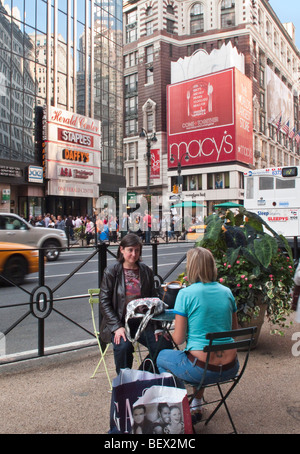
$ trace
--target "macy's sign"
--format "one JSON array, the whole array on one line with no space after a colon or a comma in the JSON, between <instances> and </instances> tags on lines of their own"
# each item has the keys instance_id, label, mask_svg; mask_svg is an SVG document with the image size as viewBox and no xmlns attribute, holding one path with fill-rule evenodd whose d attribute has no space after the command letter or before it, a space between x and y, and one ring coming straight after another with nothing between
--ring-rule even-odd
<instances>
[{"instance_id":1,"label":"macy's sign","mask_svg":"<svg viewBox=\"0 0 300 454\"><path fill-rule=\"evenodd\" d=\"M234 151L233 138L231 134L229 134L225 131L219 139L215 137L206 137L203 139L194 139L187 142L183 141L175 143L170 144L170 155L177 156L178 158L187 152L190 158L194 159L199 158L211 158L210 160L215 162L224 159L224 154L228 155L233 154ZM231 158L234 159L234 156Z\"/></svg>"}]
</instances>

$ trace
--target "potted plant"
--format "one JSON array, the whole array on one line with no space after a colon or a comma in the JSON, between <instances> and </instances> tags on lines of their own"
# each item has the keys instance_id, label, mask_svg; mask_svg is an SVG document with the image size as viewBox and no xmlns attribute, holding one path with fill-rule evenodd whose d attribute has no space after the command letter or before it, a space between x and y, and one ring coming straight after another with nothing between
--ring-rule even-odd
<instances>
[{"instance_id":1,"label":"potted plant","mask_svg":"<svg viewBox=\"0 0 300 454\"><path fill-rule=\"evenodd\" d=\"M258 325L259 313L263 322L265 313L272 326L271 332L283 335L283 328L288 327L287 318L290 313L291 291L293 287L294 266L292 252L286 239L271 229L268 224L263 221L261 217L241 207L236 215L231 210L220 216L213 214L206 219L206 228L203 238L195 245L209 249L214 256L218 271L218 281L230 288L235 298L238 310L237 314L239 323L242 327L246 324ZM185 277L181 276L183 282Z\"/></svg>"}]
</instances>

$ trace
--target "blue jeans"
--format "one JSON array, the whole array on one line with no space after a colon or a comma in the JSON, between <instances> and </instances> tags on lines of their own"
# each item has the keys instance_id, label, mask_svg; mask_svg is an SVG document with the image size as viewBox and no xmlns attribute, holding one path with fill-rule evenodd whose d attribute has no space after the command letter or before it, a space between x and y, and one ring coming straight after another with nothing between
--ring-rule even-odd
<instances>
[{"instance_id":1,"label":"blue jeans","mask_svg":"<svg viewBox=\"0 0 300 454\"><path fill-rule=\"evenodd\" d=\"M159 336L158 342L155 339L154 330L150 323L141 334L138 340L138 342L147 348L150 354L146 357L151 359L155 366L155 361L158 354L162 349L168 349L165 351L170 351L173 347L171 341L166 340L163 336ZM124 341L122 337L118 345L113 342L114 336L113 333L112 338L113 349L116 369L117 374L119 374L121 368L131 368L133 363L133 355L134 349L132 343L128 340ZM149 361L145 365L145 370L149 369L153 372L151 365Z\"/></svg>"},{"instance_id":2,"label":"blue jeans","mask_svg":"<svg viewBox=\"0 0 300 454\"><path fill-rule=\"evenodd\" d=\"M188 358L184 351L172 350L173 351L167 350L160 352L157 358L157 366L160 373L167 372L171 372L173 375L182 380L193 385L198 385L202 379L204 369L196 365L196 360L192 363ZM229 370L218 372L207 370L204 382L205 385L214 383L235 377L239 368L238 360L235 365Z\"/></svg>"}]
</instances>

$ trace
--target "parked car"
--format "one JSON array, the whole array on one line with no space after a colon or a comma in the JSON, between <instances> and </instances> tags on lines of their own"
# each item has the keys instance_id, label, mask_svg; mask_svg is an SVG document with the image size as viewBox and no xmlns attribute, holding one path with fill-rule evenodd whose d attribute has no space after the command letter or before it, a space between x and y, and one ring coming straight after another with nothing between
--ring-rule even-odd
<instances>
[{"instance_id":1,"label":"parked car","mask_svg":"<svg viewBox=\"0 0 300 454\"><path fill-rule=\"evenodd\" d=\"M1 275L9 279L18 285L21 285L24 281L26 275L32 273L38 272L39 266L39 255L38 250L26 245L23 245L14 243L0 242L0 282L7 283L6 279L1 279Z\"/></svg>"},{"instance_id":2,"label":"parked car","mask_svg":"<svg viewBox=\"0 0 300 454\"><path fill-rule=\"evenodd\" d=\"M0 213L0 242L10 242L24 244L37 248L45 248L45 255L48 261L54 261L58 259L61 251L67 247L67 238L65 233L63 230L57 229L33 226L16 214L8 213Z\"/></svg>"}]
</instances>

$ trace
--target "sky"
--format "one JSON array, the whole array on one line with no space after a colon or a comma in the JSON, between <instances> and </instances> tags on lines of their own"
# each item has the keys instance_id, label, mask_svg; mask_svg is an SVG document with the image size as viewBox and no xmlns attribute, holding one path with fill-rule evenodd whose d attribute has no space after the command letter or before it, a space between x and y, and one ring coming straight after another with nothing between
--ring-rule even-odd
<instances>
[{"instance_id":1,"label":"sky","mask_svg":"<svg viewBox=\"0 0 300 454\"><path fill-rule=\"evenodd\" d=\"M296 44L300 51L300 7L299 0L268 0L271 6L282 23L289 22L293 22L294 26L295 26L296 30L295 30Z\"/></svg>"}]
</instances>

